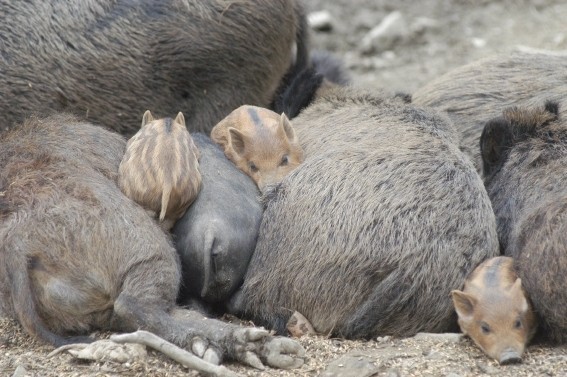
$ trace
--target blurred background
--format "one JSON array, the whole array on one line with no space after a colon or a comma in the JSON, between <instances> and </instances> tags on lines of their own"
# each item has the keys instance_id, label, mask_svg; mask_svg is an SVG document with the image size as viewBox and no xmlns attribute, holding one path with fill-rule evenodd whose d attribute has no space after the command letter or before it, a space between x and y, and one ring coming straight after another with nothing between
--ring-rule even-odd
<instances>
[{"instance_id":1,"label":"blurred background","mask_svg":"<svg viewBox=\"0 0 567 377\"><path fill-rule=\"evenodd\" d=\"M343 60L352 76L355 85L373 88L385 88L391 91L404 91L410 93L432 79L454 68L486 56L518 50L549 50L567 57L567 0L493 0L422 0L304 0L309 16L312 33L311 42L314 49L329 50Z\"/></svg>"}]
</instances>

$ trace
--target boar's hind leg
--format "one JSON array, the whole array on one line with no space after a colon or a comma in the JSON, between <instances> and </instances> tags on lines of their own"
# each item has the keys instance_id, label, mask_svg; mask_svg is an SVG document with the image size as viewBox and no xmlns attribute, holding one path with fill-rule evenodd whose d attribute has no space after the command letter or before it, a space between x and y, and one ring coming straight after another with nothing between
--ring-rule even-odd
<instances>
[{"instance_id":1,"label":"boar's hind leg","mask_svg":"<svg viewBox=\"0 0 567 377\"><path fill-rule=\"evenodd\" d=\"M293 368L301 366L303 362L304 351L300 345L291 339L272 337L266 330L258 328L245 328L215 320L206 318L195 312L177 308L171 309L171 313L164 310L165 306L158 301L150 302L146 300L140 300L123 292L115 302L113 328L120 331L134 331L140 329L149 331L181 347L191 350L198 356L210 362L218 364L225 358L236 360L259 369L263 368L263 362L273 367L286 368Z\"/></svg>"},{"instance_id":2,"label":"boar's hind leg","mask_svg":"<svg viewBox=\"0 0 567 377\"><path fill-rule=\"evenodd\" d=\"M13 258L13 263L19 263L19 266L9 266L7 270L11 284L11 296L17 317L23 328L29 333L57 347L75 343L89 343L94 340L86 336L63 337L54 333L48 329L43 321L38 314L27 268L27 261L23 254L16 254L21 258Z\"/></svg>"}]
</instances>

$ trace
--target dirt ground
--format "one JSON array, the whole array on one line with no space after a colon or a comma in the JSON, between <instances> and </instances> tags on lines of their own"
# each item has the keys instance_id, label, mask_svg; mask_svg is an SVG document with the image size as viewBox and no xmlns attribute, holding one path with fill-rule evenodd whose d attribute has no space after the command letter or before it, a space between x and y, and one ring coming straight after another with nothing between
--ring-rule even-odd
<instances>
[{"instance_id":1,"label":"dirt ground","mask_svg":"<svg viewBox=\"0 0 567 377\"><path fill-rule=\"evenodd\" d=\"M385 88L389 90L411 92L430 80L453 68L495 53L504 53L518 49L543 49L561 52L567 51L567 5L566 1L537 0L533 1L445 0L412 1L408 0L305 0L309 12L328 11L331 18L330 28L313 32L312 41L313 48L329 50L344 60L355 85L370 88ZM392 339L388 337L358 342L318 337L304 337L300 341L308 352L305 366L293 371L269 370L258 371L235 364L228 364L229 368L247 376L392 376L567 376L567 347L552 347L544 345L531 345L528 350L521 365L501 366L485 357L468 339L457 340L453 337L438 339ZM68 353L46 358L52 349L28 337L14 321L0 318L0 376L189 376L197 374L152 351L146 359L123 364L76 361ZM386 17L394 21L383 36L373 41L365 37Z\"/></svg>"}]
</instances>

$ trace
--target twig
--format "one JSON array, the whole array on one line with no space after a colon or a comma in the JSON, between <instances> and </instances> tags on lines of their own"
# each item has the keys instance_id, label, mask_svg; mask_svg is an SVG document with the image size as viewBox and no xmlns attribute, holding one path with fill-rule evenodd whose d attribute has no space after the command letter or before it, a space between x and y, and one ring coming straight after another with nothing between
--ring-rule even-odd
<instances>
[{"instance_id":1,"label":"twig","mask_svg":"<svg viewBox=\"0 0 567 377\"><path fill-rule=\"evenodd\" d=\"M237 377L239 375L223 366L218 366L207 362L199 358L187 351L163 339L152 333L143 330L139 330L133 333L111 335L110 340L119 343L136 343L143 344L156 350L185 366L203 373L208 373L220 377Z\"/></svg>"}]
</instances>

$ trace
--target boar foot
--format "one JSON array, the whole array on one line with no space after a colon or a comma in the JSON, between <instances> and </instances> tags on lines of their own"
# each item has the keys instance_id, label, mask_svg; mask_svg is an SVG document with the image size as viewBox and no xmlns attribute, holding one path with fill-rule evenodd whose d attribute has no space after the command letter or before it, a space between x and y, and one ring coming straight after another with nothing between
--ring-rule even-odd
<instances>
[{"instance_id":1,"label":"boar foot","mask_svg":"<svg viewBox=\"0 0 567 377\"><path fill-rule=\"evenodd\" d=\"M238 375L230 370L223 366L219 366L201 359L187 351L165 340L150 332L140 330L133 333L112 335L110 339L115 342L120 343L137 343L145 345L154 349L164 354L172 359L189 368L200 372L222 377L234 377ZM195 340L192 348L195 348ZM202 353L206 356L207 351ZM203 356L198 354L198 356Z\"/></svg>"}]
</instances>

